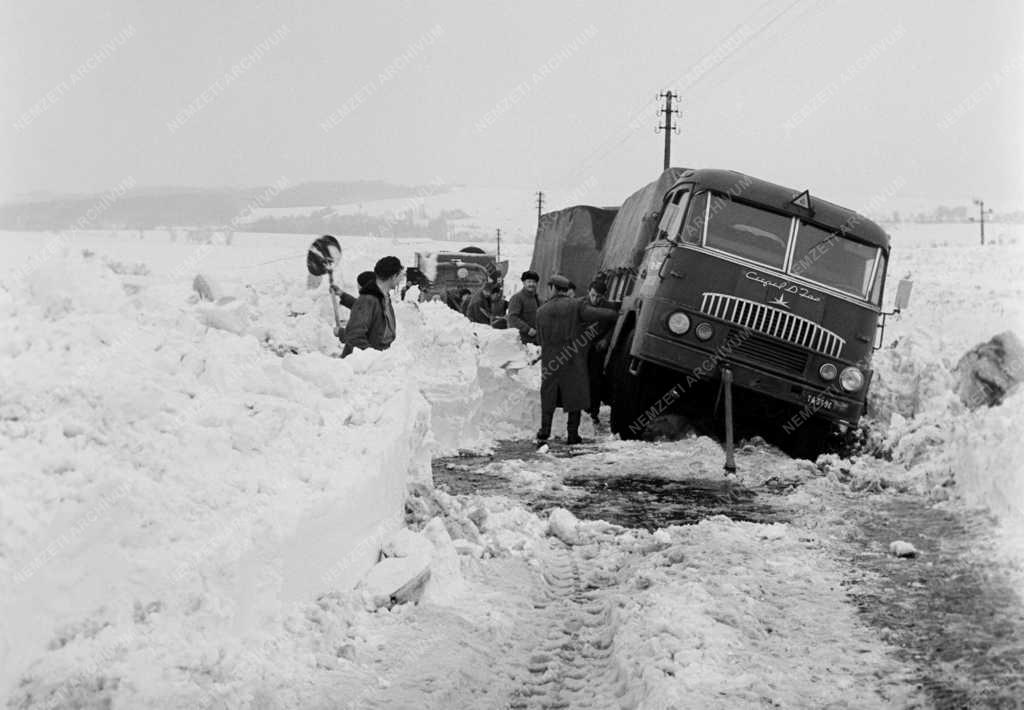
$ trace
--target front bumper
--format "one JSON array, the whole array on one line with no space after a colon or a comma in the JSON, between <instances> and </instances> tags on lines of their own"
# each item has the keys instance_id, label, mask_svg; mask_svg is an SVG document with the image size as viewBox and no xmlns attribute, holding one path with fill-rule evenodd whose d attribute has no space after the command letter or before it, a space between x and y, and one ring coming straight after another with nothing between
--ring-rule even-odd
<instances>
[{"instance_id":1,"label":"front bumper","mask_svg":"<svg viewBox=\"0 0 1024 710\"><path fill-rule=\"evenodd\" d=\"M686 389L702 382L714 382L720 379L722 366L728 366L732 369L736 386L793 406L797 411L796 415L805 420L816 416L842 423L855 424L864 413L864 400L849 397L836 382L825 386L816 386L803 380L766 371L721 346L704 349L685 341L648 333L637 332L632 353L635 357L681 373L685 376Z\"/></svg>"}]
</instances>

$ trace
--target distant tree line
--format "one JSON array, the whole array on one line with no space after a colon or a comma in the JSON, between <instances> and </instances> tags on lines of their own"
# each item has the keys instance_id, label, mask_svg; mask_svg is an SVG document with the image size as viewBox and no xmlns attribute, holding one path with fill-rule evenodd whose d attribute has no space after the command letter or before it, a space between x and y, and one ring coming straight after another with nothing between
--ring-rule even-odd
<instances>
[{"instance_id":1,"label":"distant tree line","mask_svg":"<svg viewBox=\"0 0 1024 710\"><path fill-rule=\"evenodd\" d=\"M965 223L977 218L977 209L965 206L949 207L941 205L928 212L920 212L903 214L898 211L894 211L889 214L880 216L879 221L900 223L901 222L926 223ZM1024 222L1024 211L1017 211L995 213L986 217L986 221L1016 223Z\"/></svg>"},{"instance_id":2,"label":"distant tree line","mask_svg":"<svg viewBox=\"0 0 1024 710\"><path fill-rule=\"evenodd\" d=\"M428 219L414 217L411 210L401 215L374 216L363 214L338 214L328 207L306 215L288 215L276 217L267 216L246 224L245 230L250 232L367 235L391 238L419 238L441 240L446 239L448 217L444 215Z\"/></svg>"}]
</instances>

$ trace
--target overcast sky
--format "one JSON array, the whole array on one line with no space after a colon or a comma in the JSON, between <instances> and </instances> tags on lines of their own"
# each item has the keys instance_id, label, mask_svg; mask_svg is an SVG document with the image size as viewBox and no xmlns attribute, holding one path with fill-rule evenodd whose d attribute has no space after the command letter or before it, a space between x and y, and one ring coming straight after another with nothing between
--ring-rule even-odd
<instances>
[{"instance_id":1,"label":"overcast sky","mask_svg":"<svg viewBox=\"0 0 1024 710\"><path fill-rule=\"evenodd\" d=\"M733 168L857 207L898 187L899 195L950 204L980 195L998 210L1024 206L1024 4L1014 0L969 3L875 0L771 0L716 2L366 2L117 1L18 3L6 0L0 30L3 86L0 200L32 190L99 192L130 178L140 185L249 186L317 179L382 179L405 184L436 182L560 190L588 184L585 203L615 203L660 172L662 151L653 98L663 88L681 91L680 135L674 137L673 165Z\"/></svg>"}]
</instances>

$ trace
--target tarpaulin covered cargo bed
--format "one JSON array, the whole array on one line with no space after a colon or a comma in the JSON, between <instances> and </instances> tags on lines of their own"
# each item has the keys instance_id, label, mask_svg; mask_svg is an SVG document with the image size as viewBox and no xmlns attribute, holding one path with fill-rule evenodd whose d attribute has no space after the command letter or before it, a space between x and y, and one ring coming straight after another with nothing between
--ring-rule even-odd
<instances>
[{"instance_id":1,"label":"tarpaulin covered cargo bed","mask_svg":"<svg viewBox=\"0 0 1024 710\"><path fill-rule=\"evenodd\" d=\"M546 298L548 278L558 272L577 284L577 294L581 294L598 271L602 261L602 252L606 245L606 237L616 214L616 208L600 208L589 206L574 206L542 215L538 229L530 268L540 275L539 293Z\"/></svg>"}]
</instances>

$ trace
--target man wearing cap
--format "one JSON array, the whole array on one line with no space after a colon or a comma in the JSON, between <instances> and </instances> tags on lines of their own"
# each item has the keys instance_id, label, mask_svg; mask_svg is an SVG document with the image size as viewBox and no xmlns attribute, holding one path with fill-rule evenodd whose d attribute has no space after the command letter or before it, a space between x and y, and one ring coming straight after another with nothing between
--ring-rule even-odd
<instances>
[{"instance_id":1,"label":"man wearing cap","mask_svg":"<svg viewBox=\"0 0 1024 710\"><path fill-rule=\"evenodd\" d=\"M567 445L582 443L579 433L581 410L591 407L587 363L587 353L597 331L597 324L614 322L618 316L615 310L593 307L584 299L569 298L570 281L563 276L555 274L548 282L554 290L554 296L539 308L537 314L537 330L541 351L541 427L537 434L538 443L543 444L549 437L555 409L560 405L568 414Z\"/></svg>"},{"instance_id":2,"label":"man wearing cap","mask_svg":"<svg viewBox=\"0 0 1024 710\"><path fill-rule=\"evenodd\" d=\"M508 327L519 330L521 339L525 342L537 344L537 312L542 303L537 291L539 276L535 271L524 271L521 277L523 288L512 296L508 303L507 319Z\"/></svg>"},{"instance_id":3,"label":"man wearing cap","mask_svg":"<svg viewBox=\"0 0 1024 710\"><path fill-rule=\"evenodd\" d=\"M485 282L476 293L472 295L466 308L465 315L471 322L479 324L490 325L491 321L491 317L492 297L494 288L492 282Z\"/></svg>"},{"instance_id":4,"label":"man wearing cap","mask_svg":"<svg viewBox=\"0 0 1024 710\"><path fill-rule=\"evenodd\" d=\"M587 357L587 363L590 398L590 403L587 409L595 428L600 426L599 412L604 392L604 383L603 368L613 324L609 322L602 322L591 325L594 330L594 337L588 348ZM596 308L609 308L607 297L607 283L601 279L595 279L589 285L587 295L581 299L589 305Z\"/></svg>"},{"instance_id":5,"label":"man wearing cap","mask_svg":"<svg viewBox=\"0 0 1024 710\"><path fill-rule=\"evenodd\" d=\"M377 261L373 270L374 280L360 289L358 298L352 308L351 314L346 330L346 343L341 357L347 357L355 348L366 349L386 350L395 339L396 331L395 316L389 292L396 288L401 278L403 268L399 258L392 256L386 256Z\"/></svg>"}]
</instances>

